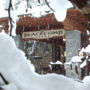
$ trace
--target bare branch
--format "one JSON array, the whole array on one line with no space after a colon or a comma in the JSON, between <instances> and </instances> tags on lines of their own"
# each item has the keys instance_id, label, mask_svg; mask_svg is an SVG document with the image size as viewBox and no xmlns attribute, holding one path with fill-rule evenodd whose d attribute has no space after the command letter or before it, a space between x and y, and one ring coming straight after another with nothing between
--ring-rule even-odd
<instances>
[{"instance_id":1,"label":"bare branch","mask_svg":"<svg viewBox=\"0 0 90 90\"><path fill-rule=\"evenodd\" d=\"M10 0L8 11L9 18L10 26L10 37L12 34L12 27L13 29L12 21L13 23L10 12L11 10L12 8L13 10L12 3L11 4L12 0Z\"/></svg>"},{"instance_id":2,"label":"bare branch","mask_svg":"<svg viewBox=\"0 0 90 90\"><path fill-rule=\"evenodd\" d=\"M2 74L0 71L0 76L4 82L5 84L9 84L9 83Z\"/></svg>"},{"instance_id":3,"label":"bare branch","mask_svg":"<svg viewBox=\"0 0 90 90\"><path fill-rule=\"evenodd\" d=\"M54 12L55 12L51 7L48 2L49 1L45 0L46 5Z\"/></svg>"},{"instance_id":4,"label":"bare branch","mask_svg":"<svg viewBox=\"0 0 90 90\"><path fill-rule=\"evenodd\" d=\"M17 16L15 16L17 14L15 13L15 9L13 5L12 0L9 1L9 7L8 7L8 16L9 16L9 34L10 34L10 36L12 36L12 30L14 30L14 32L15 32L15 29L16 29L16 18ZM13 35L17 35L15 33L13 33ZM14 16L13 16L14 15Z\"/></svg>"}]
</instances>

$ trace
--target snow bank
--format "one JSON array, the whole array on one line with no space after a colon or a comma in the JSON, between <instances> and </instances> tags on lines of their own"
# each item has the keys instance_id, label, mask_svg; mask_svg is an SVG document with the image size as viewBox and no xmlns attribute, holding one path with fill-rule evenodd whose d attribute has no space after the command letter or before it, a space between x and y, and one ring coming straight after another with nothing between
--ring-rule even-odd
<instances>
[{"instance_id":1,"label":"snow bank","mask_svg":"<svg viewBox=\"0 0 90 90\"><path fill-rule=\"evenodd\" d=\"M0 33L0 71L8 82L11 84L7 85L4 85L2 86L6 89L4 90L88 90L90 89L90 85L86 84L75 81L72 79L65 77L61 75L51 74L44 75L40 75L34 72L34 68L32 64L26 59L25 55L22 51L18 50L13 40L10 36L6 35L7 34ZM90 81L88 82L89 84L90 82Z\"/></svg>"},{"instance_id":2,"label":"snow bank","mask_svg":"<svg viewBox=\"0 0 90 90\"><path fill-rule=\"evenodd\" d=\"M90 76L86 76L83 80L84 84L83 90L90 90Z\"/></svg>"},{"instance_id":3,"label":"snow bank","mask_svg":"<svg viewBox=\"0 0 90 90\"><path fill-rule=\"evenodd\" d=\"M3 85L2 88L4 88L6 90L18 90L16 86L14 84L11 84L7 85Z\"/></svg>"}]
</instances>

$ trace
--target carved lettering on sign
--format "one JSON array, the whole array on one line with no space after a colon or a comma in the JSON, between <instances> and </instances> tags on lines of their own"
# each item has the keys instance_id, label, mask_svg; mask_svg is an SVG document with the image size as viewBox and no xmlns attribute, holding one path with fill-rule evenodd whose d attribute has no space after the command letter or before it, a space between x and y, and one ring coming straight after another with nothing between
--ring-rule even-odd
<instances>
[{"instance_id":1,"label":"carved lettering on sign","mask_svg":"<svg viewBox=\"0 0 90 90\"><path fill-rule=\"evenodd\" d=\"M59 30L48 30L44 31L46 30L37 31L27 32L23 32L22 37L24 39L46 39L56 37L64 36L65 35L65 31L61 29L57 29Z\"/></svg>"}]
</instances>

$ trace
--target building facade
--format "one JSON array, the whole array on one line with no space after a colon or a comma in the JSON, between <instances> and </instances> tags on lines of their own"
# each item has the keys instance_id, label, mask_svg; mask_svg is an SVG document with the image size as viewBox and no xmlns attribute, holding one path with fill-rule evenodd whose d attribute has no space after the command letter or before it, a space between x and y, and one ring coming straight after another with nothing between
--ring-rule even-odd
<instances>
[{"instance_id":1,"label":"building facade","mask_svg":"<svg viewBox=\"0 0 90 90\"><path fill-rule=\"evenodd\" d=\"M80 47L86 46L88 43L87 36L86 32L88 28L87 24L88 22L87 18L81 13L77 10L73 9L69 9L67 12L67 14L66 19L62 22L58 22L55 18L54 14L49 14L45 16L39 18L35 18L28 15L24 16L19 16L19 21L18 19L16 31L17 35L14 39L18 48L22 49L26 54L27 58L31 60L31 61L34 65L36 69L36 73L37 72L41 74L50 73L54 72L60 74L66 75L67 74L65 70L64 63L70 61L72 57L78 55L78 50L82 48ZM8 18L1 18L0 23L3 27L6 32L8 32ZM33 41L36 41L36 44L33 53L31 54L28 52L32 51L33 43ZM31 40L32 42L32 43L30 42Z\"/></svg>"}]
</instances>

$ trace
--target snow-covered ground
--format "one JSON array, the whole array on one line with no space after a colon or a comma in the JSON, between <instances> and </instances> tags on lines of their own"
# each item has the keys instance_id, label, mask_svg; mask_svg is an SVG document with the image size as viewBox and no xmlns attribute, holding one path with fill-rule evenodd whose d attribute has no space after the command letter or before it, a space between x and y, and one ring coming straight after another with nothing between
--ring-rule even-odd
<instances>
[{"instance_id":1,"label":"snow-covered ground","mask_svg":"<svg viewBox=\"0 0 90 90\"><path fill-rule=\"evenodd\" d=\"M27 60L24 53L18 49L17 48L12 37L9 36L4 33L0 33L0 71L4 77L9 83L8 85L5 85L3 81L0 78L0 83L3 88L5 88L5 90L90 90L90 77L85 77L85 79L81 82L83 83L73 80L75 79L68 78L64 76L55 74L40 75L36 73L35 74L34 67L31 63L31 62Z\"/></svg>"}]
</instances>

